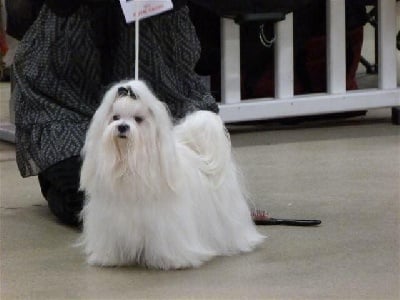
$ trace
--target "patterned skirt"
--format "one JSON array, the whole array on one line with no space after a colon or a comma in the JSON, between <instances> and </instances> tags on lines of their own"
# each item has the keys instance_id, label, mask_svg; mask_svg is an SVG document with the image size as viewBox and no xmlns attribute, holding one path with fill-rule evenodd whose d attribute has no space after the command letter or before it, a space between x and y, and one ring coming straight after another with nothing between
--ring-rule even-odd
<instances>
[{"instance_id":1,"label":"patterned skirt","mask_svg":"<svg viewBox=\"0 0 400 300\"><path fill-rule=\"evenodd\" d=\"M118 1L93 7L86 5L81 7L70 17L58 17L44 5L37 19L23 38L17 51L13 70L16 82L12 96L15 100L17 161L20 172L23 177L36 175L56 163L80 154L89 122L96 109L107 86L114 82L134 76L135 24L126 25ZM217 112L218 108L214 99L194 69L200 55L200 48L193 25L190 21L187 6L178 10L143 20L140 25L140 52L139 77L147 82L160 99L167 104L173 118L178 119L195 110L209 110Z\"/></svg>"}]
</instances>

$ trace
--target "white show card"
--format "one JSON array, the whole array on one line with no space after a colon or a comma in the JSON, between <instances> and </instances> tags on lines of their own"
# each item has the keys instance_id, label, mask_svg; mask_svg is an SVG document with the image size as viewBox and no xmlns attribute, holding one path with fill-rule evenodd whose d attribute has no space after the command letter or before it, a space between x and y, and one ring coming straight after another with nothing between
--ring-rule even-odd
<instances>
[{"instance_id":1,"label":"white show card","mask_svg":"<svg viewBox=\"0 0 400 300\"><path fill-rule=\"evenodd\" d=\"M142 19L150 17L172 9L173 5L171 0L120 0L121 7L122 9L127 23L134 22L137 18Z\"/></svg>"}]
</instances>

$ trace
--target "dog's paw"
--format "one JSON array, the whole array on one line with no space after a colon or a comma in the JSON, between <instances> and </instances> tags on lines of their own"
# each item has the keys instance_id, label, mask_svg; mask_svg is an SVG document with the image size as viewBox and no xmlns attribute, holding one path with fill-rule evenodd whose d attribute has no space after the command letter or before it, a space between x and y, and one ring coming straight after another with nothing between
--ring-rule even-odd
<instances>
[{"instance_id":1,"label":"dog's paw","mask_svg":"<svg viewBox=\"0 0 400 300\"><path fill-rule=\"evenodd\" d=\"M105 257L101 257L97 255L94 254L90 254L87 259L87 263L92 266L107 267L115 267L121 265L121 263L114 259L112 259Z\"/></svg>"},{"instance_id":2,"label":"dog's paw","mask_svg":"<svg viewBox=\"0 0 400 300\"><path fill-rule=\"evenodd\" d=\"M160 257L155 260L151 261L147 261L147 265L151 266L158 269L169 270L180 270L193 268L197 268L204 264L207 260L208 261L216 255L214 252L202 252L204 253L199 253L188 255L183 255L180 257L175 257L177 256L172 257L166 256Z\"/></svg>"},{"instance_id":3,"label":"dog's paw","mask_svg":"<svg viewBox=\"0 0 400 300\"><path fill-rule=\"evenodd\" d=\"M197 262L193 263L189 262L182 263L162 261L163 262L151 263L145 263L144 265L149 268L158 269L167 271L172 270L182 270L200 267L203 263L204 262Z\"/></svg>"}]
</instances>

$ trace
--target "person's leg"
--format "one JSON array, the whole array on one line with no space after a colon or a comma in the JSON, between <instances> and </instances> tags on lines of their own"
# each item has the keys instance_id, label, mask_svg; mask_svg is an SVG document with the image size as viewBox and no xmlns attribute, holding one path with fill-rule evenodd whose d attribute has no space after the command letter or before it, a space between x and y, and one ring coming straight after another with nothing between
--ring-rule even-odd
<instances>
[{"instance_id":1,"label":"person's leg","mask_svg":"<svg viewBox=\"0 0 400 300\"><path fill-rule=\"evenodd\" d=\"M48 202L50 210L63 223L74 225L79 223L78 215L83 205L84 194L79 192L80 152L83 145L88 124L100 101L101 79L101 69L99 49L95 43L93 29L91 25L92 11L87 7L81 7L77 12L66 18L58 17L44 5L37 19L21 41L13 68L15 76L15 87L12 97L16 104L16 142L17 162L21 175L25 177L38 175L43 196Z\"/></svg>"}]
</instances>

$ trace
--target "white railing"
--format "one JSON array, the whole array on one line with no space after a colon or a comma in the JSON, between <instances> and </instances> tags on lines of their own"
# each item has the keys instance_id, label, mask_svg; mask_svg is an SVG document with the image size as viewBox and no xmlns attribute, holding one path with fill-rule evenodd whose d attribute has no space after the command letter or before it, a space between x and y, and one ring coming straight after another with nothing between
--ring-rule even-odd
<instances>
[{"instance_id":1,"label":"white railing","mask_svg":"<svg viewBox=\"0 0 400 300\"><path fill-rule=\"evenodd\" d=\"M296 116L341 112L400 106L400 89L397 85L396 55L396 0L378 0L378 33L379 57L378 61L379 79L378 88L352 91L346 91L345 12L345 0L327 0L327 93L294 96L293 53L293 18L292 14L287 15L285 20L276 23L275 28L276 41L275 48L275 97L246 100L241 98L240 69L240 33L239 26L229 19L222 19L221 42L222 67L220 114L225 122L233 122Z\"/></svg>"},{"instance_id":2,"label":"white railing","mask_svg":"<svg viewBox=\"0 0 400 300\"><path fill-rule=\"evenodd\" d=\"M290 13L284 21L276 23L275 28L276 39L275 52L275 97L245 100L241 98L240 69L240 35L239 26L229 19L222 19L221 46L222 66L220 114L225 122L233 122L319 114L388 107L400 107L400 89L397 85L396 55L396 0L378 0L378 33L379 57L378 61L379 79L378 88L352 91L346 91L345 40L345 0L327 0L327 92L322 94L314 94L294 96L293 53L293 17ZM0 139L14 141L14 125L2 123L0 127Z\"/></svg>"}]
</instances>

